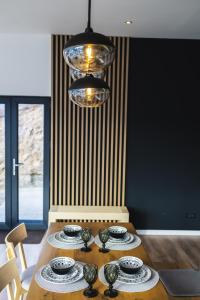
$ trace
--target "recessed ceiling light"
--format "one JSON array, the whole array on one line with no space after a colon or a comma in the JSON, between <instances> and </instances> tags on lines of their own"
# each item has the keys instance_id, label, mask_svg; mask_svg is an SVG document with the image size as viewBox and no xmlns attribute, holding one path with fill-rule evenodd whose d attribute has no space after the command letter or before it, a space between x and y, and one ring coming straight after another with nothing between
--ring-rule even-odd
<instances>
[{"instance_id":1,"label":"recessed ceiling light","mask_svg":"<svg viewBox=\"0 0 200 300\"><path fill-rule=\"evenodd\" d=\"M130 25L134 22L130 20L128 20L124 22L125 24Z\"/></svg>"}]
</instances>

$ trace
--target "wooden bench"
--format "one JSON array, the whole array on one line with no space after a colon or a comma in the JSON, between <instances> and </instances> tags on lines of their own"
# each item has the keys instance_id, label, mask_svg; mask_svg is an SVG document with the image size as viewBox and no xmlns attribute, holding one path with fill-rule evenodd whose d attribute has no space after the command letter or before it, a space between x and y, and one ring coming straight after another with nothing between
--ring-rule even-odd
<instances>
[{"instance_id":1,"label":"wooden bench","mask_svg":"<svg viewBox=\"0 0 200 300\"><path fill-rule=\"evenodd\" d=\"M129 213L127 207L107 206L55 206L51 206L49 213L49 224L54 222L63 221L95 221L116 222L129 222Z\"/></svg>"}]
</instances>

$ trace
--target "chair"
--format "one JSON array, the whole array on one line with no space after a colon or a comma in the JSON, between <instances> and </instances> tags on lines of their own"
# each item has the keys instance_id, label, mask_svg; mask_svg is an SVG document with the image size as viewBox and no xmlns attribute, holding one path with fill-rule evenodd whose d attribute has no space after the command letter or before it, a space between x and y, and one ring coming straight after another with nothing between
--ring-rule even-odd
<instances>
[{"instance_id":1,"label":"chair","mask_svg":"<svg viewBox=\"0 0 200 300\"><path fill-rule=\"evenodd\" d=\"M0 293L7 287L8 300L19 300L23 299L23 297L27 292L22 286L20 279L19 272L16 263L16 258L13 258L0 267ZM10 255L8 252L11 250L7 250L7 255L9 256Z\"/></svg>"},{"instance_id":2,"label":"chair","mask_svg":"<svg viewBox=\"0 0 200 300\"><path fill-rule=\"evenodd\" d=\"M67 221L90 221L123 222L129 222L129 213L127 208L125 207L111 206L63 206L57 205L59 206L51 206L49 213L49 224L55 222L62 220Z\"/></svg>"},{"instance_id":3,"label":"chair","mask_svg":"<svg viewBox=\"0 0 200 300\"><path fill-rule=\"evenodd\" d=\"M24 222L16 227L10 232L8 234L5 239L6 246L8 250L8 259L12 259L15 258L17 259L17 263L19 262L18 266L21 272L20 273L21 281L25 290L28 291L32 278L34 270L35 270L35 265L29 266L28 268L23 245L22 241L23 242L27 237L27 233L26 228ZM19 255L19 260L18 257L18 253Z\"/></svg>"}]
</instances>

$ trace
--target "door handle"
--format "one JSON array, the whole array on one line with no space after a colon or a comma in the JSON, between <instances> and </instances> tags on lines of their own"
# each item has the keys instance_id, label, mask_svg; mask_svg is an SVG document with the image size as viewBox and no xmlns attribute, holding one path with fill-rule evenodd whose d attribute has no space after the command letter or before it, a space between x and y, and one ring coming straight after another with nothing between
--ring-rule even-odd
<instances>
[{"instance_id":1,"label":"door handle","mask_svg":"<svg viewBox=\"0 0 200 300\"><path fill-rule=\"evenodd\" d=\"M13 166L12 164L13 169L12 167L13 172L13 176L17 175L16 174L16 167L19 167L25 164L20 162L16 163L16 161L14 157L13 159Z\"/></svg>"}]
</instances>

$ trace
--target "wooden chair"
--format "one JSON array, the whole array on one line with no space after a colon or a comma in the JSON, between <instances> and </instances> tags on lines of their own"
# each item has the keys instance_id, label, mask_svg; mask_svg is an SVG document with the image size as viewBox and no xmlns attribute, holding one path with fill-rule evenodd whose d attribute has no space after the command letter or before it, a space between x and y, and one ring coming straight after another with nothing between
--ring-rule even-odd
<instances>
[{"instance_id":1,"label":"wooden chair","mask_svg":"<svg viewBox=\"0 0 200 300\"><path fill-rule=\"evenodd\" d=\"M21 281L25 290L28 291L35 267L35 265L29 266L28 268L23 245L22 241L23 242L27 237L27 233L26 228L24 222L16 227L10 232L8 234L5 239L6 247L7 245L8 255L8 259L12 259L14 258L18 259L20 263L20 273ZM18 258L17 252L18 253L19 253L19 260Z\"/></svg>"},{"instance_id":2,"label":"wooden chair","mask_svg":"<svg viewBox=\"0 0 200 300\"><path fill-rule=\"evenodd\" d=\"M57 205L59 206L51 206L49 213L49 224L55 222L64 220L65 221L95 221L116 222L129 222L129 213L127 208L125 207L109 206L63 206Z\"/></svg>"},{"instance_id":3,"label":"wooden chair","mask_svg":"<svg viewBox=\"0 0 200 300\"><path fill-rule=\"evenodd\" d=\"M22 300L24 295L28 292L22 287L18 269L16 263L16 258L13 258L0 267L0 295L3 290L3 289L7 287L8 300ZM8 253L11 250L7 250L7 254L8 256L12 254ZM0 297L1 299L1 295Z\"/></svg>"}]
</instances>

